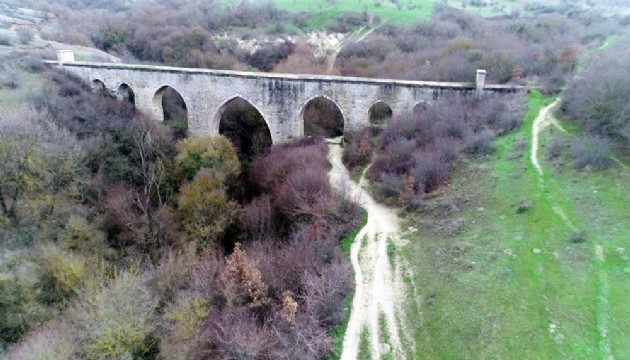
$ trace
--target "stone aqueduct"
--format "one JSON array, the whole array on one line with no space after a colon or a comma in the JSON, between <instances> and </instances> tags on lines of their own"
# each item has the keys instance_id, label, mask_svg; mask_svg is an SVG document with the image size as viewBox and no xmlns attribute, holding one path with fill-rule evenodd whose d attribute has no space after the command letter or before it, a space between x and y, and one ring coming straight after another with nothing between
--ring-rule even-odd
<instances>
[{"instance_id":1,"label":"stone aqueduct","mask_svg":"<svg viewBox=\"0 0 630 360\"><path fill-rule=\"evenodd\" d=\"M410 111L419 103L430 103L439 96L446 93L510 93L528 90L524 87L485 84L485 71L477 70L477 83L466 83L410 81L332 76L302 75L245 72L128 64L80 62L74 61L74 54L70 51L58 51L58 61L49 61L82 78L96 88L103 88L120 96L122 90L132 89L137 109L159 121L163 121L162 94L168 86L177 91L185 101L188 113L188 132L194 135L218 134L225 103L240 96L258 110L265 120L270 131L273 143L283 142L304 135L304 108L312 100L321 96L334 102L343 115L345 130L355 130L369 125L369 110L375 103L384 102L390 107L394 115Z\"/></svg>"}]
</instances>

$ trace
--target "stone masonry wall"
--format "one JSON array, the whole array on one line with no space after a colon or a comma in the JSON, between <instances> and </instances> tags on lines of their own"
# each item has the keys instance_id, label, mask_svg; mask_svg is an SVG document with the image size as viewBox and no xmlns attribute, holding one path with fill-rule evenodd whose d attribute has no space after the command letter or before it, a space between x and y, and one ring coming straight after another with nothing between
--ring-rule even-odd
<instances>
[{"instance_id":1,"label":"stone masonry wall","mask_svg":"<svg viewBox=\"0 0 630 360\"><path fill-rule=\"evenodd\" d=\"M430 103L443 93L512 92L528 90L523 87L460 83L423 82L327 76L254 73L141 65L69 62L49 62L62 66L68 71L81 77L96 87L101 81L109 92L116 93L122 84L128 85L134 91L136 108L159 121L163 120L161 97L165 85L177 90L186 102L188 112L189 132L194 135L218 134L223 104L236 97L241 97L253 105L261 114L267 123L274 143L283 142L304 135L303 110L309 101L320 96L331 99L343 113L346 130L355 130L369 125L369 108L378 101L383 101L391 107L394 115L409 111L418 103Z\"/></svg>"}]
</instances>

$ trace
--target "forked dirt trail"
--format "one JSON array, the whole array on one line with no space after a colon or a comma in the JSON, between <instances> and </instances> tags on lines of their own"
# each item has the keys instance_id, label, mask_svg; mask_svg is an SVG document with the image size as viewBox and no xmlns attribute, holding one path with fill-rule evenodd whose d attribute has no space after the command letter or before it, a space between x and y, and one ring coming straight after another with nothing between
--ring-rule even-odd
<instances>
[{"instance_id":1,"label":"forked dirt trail","mask_svg":"<svg viewBox=\"0 0 630 360\"><path fill-rule=\"evenodd\" d=\"M539 160L538 151L540 149L539 140L541 132L551 125L554 125L560 129L564 130L558 123L554 124L553 121L552 111L559 102L561 98L557 98L553 103L542 108L541 110L535 119L532 128L532 137L530 161L537 171L540 181L544 181L543 178L544 172ZM573 230L577 230L575 226L560 206L553 202L552 207L553 210L557 215L561 217L564 223Z\"/></svg>"},{"instance_id":2,"label":"forked dirt trail","mask_svg":"<svg viewBox=\"0 0 630 360\"><path fill-rule=\"evenodd\" d=\"M359 203L368 213L367 225L358 233L351 247L351 260L355 275L356 288L353 300L349 322L344 338L341 360L357 360L361 349L370 351L369 358L378 359L383 355L388 354L394 359L404 359L406 353L402 346L403 339L407 339L402 322L404 301L406 297L405 285L403 281L401 265L391 265L388 253L388 242L400 242L398 218L394 211L375 202L370 195L351 179L341 159L342 150L339 145L329 143L329 160L333 165L328 175L331 185Z\"/></svg>"},{"instance_id":3,"label":"forked dirt trail","mask_svg":"<svg viewBox=\"0 0 630 360\"><path fill-rule=\"evenodd\" d=\"M551 116L550 111L558 104L559 98L551 104L543 108L537 116L533 124L532 133L531 156L531 161L534 166L538 171L539 175L543 175L543 171L538 159L539 139L539 135L541 131L551 124Z\"/></svg>"},{"instance_id":4,"label":"forked dirt trail","mask_svg":"<svg viewBox=\"0 0 630 360\"><path fill-rule=\"evenodd\" d=\"M611 350L610 339L608 335L610 304L609 306L610 289L608 275L602 268L605 262L604 250L602 244L595 244L594 252L596 261L595 266L598 276L599 288L597 294L597 306L596 311L597 323L597 327L599 338L599 347L604 359L609 360L614 360ZM539 140L541 132L549 126L553 125L561 131L566 132L558 122L553 117L551 112L554 108L561 100L558 98L551 104L543 108L535 119L532 127L531 162L536 169L542 185L544 182L544 171L539 161L538 150L540 149ZM552 209L563 221L565 225L573 231L579 230L566 214L564 210L552 197Z\"/></svg>"}]
</instances>

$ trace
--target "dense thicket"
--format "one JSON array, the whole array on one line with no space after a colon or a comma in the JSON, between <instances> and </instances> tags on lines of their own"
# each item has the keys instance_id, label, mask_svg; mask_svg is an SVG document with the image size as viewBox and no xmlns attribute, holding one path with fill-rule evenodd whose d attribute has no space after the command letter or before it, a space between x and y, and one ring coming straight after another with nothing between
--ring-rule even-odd
<instances>
[{"instance_id":1,"label":"dense thicket","mask_svg":"<svg viewBox=\"0 0 630 360\"><path fill-rule=\"evenodd\" d=\"M144 119L131 105L91 91L82 81L58 71L43 73L47 86L31 95L32 108L3 112L0 124L0 290L0 353L9 347L8 359L50 358L219 359L245 358L268 359L319 359L333 352L331 329L344 319L344 300L351 288L351 265L338 249L338 239L356 225L358 208L331 191L326 179L327 163L322 142L311 140L275 147L249 167L241 165L235 147L224 137L191 138L179 142L170 127ZM251 196L234 198L235 188L244 189Z\"/></svg>"},{"instance_id":2,"label":"dense thicket","mask_svg":"<svg viewBox=\"0 0 630 360\"><path fill-rule=\"evenodd\" d=\"M516 129L520 124L524 114L525 104L523 96L516 95L510 100L489 95L480 97L455 95L441 97L432 104L417 109L412 113L395 117L389 122L380 135L371 164L365 176L376 184L376 194L379 199L388 203L410 207L416 207L421 203L423 195L431 192L448 183L452 167L462 154L470 156L486 156L494 151L492 141L495 137ZM370 151L369 131L348 138L351 142L345 149L344 160L352 165L364 165Z\"/></svg>"},{"instance_id":3,"label":"dense thicket","mask_svg":"<svg viewBox=\"0 0 630 360\"><path fill-rule=\"evenodd\" d=\"M563 95L560 109L567 116L585 127L586 131L595 136L605 137L626 144L630 141L630 79L630 53L627 42L623 41L604 52L595 56L580 72L578 77L570 83Z\"/></svg>"},{"instance_id":4,"label":"dense thicket","mask_svg":"<svg viewBox=\"0 0 630 360\"><path fill-rule=\"evenodd\" d=\"M528 82L547 86L550 90L559 89L576 66L579 53L594 41L599 42L618 24L611 20L584 13L576 9L564 13L556 8L553 14L544 14L531 18L519 18L485 19L473 16L442 4L437 4L432 17L409 27L404 27L387 24L378 29L375 35L364 40L346 45L339 54L336 65L342 75L444 81L474 81L475 69L487 69L488 80L495 83L518 82Z\"/></svg>"},{"instance_id":5,"label":"dense thicket","mask_svg":"<svg viewBox=\"0 0 630 360\"><path fill-rule=\"evenodd\" d=\"M247 65L265 71L269 70L279 61L287 57L293 48L293 42L268 42L252 53L240 50L234 40L222 40L218 38L219 34L229 29L242 28L251 30L259 28L269 32L278 31L273 24L292 20L298 16L277 10L272 2L243 2L237 6L226 6L218 1L212 1L148 0L127 4L127 11L119 11L93 6L82 8L72 5L66 7L61 5L51 6L50 10L59 15L63 26L57 30L49 29L42 36L68 43L91 46L123 56L128 62L134 58L142 61L162 63L177 66L224 69L244 69Z\"/></svg>"}]
</instances>

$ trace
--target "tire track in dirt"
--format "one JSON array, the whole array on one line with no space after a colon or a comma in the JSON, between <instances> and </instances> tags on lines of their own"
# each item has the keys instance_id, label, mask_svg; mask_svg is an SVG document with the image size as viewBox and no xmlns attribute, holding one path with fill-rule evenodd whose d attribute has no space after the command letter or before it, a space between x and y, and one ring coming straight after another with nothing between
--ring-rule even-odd
<instances>
[{"instance_id":1,"label":"tire track in dirt","mask_svg":"<svg viewBox=\"0 0 630 360\"><path fill-rule=\"evenodd\" d=\"M362 340L361 335L367 330L369 334L369 350L371 359L379 359L383 354L388 354L394 359L402 359L406 357L406 352L403 348L403 341L410 339L400 321L404 316L404 302L406 298L406 292L401 265L393 266L388 255L388 244L393 243L400 246L401 241L397 214L391 209L379 204L363 189L351 179L341 159L342 149L338 144L329 144L329 161L333 164L328 177L333 187L355 201L368 212L368 222L355 238L351 248L351 260L355 275L356 288L352 304L350 317L344 338L341 360L353 360L358 358ZM388 344L382 347L385 338ZM389 347L388 351L382 349Z\"/></svg>"}]
</instances>

